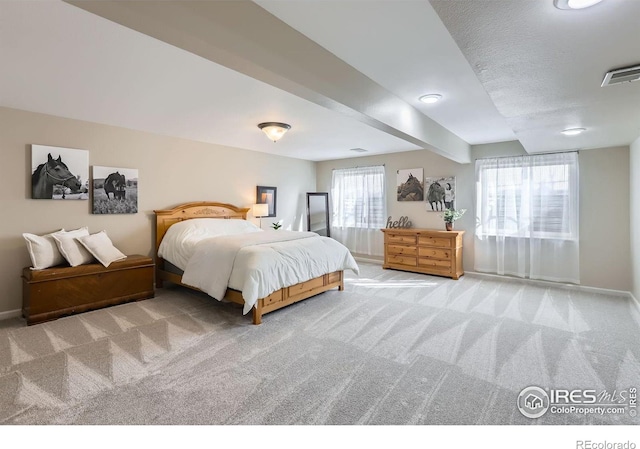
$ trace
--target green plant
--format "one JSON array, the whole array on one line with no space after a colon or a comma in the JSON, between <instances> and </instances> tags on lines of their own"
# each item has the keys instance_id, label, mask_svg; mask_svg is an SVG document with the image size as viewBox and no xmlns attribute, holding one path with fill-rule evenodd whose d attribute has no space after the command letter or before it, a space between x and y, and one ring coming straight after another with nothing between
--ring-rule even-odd
<instances>
[{"instance_id":1,"label":"green plant","mask_svg":"<svg viewBox=\"0 0 640 449\"><path fill-rule=\"evenodd\" d=\"M466 209L454 210L456 209L446 209L440 216L443 218L445 223L452 223L462 217L466 211Z\"/></svg>"},{"instance_id":2,"label":"green plant","mask_svg":"<svg viewBox=\"0 0 640 449\"><path fill-rule=\"evenodd\" d=\"M272 228L275 230L277 230L282 227L282 224L278 222L274 222L273 224L272 222Z\"/></svg>"}]
</instances>

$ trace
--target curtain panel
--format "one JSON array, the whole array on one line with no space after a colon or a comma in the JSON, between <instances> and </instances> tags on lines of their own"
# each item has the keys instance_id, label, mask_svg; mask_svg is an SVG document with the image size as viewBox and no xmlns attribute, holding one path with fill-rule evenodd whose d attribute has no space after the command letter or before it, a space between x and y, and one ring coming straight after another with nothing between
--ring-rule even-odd
<instances>
[{"instance_id":1,"label":"curtain panel","mask_svg":"<svg viewBox=\"0 0 640 449\"><path fill-rule=\"evenodd\" d=\"M384 165L333 170L331 194L332 200L331 235L354 253L379 256L383 256L383 233L379 230L386 225L386 179Z\"/></svg>"},{"instance_id":2,"label":"curtain panel","mask_svg":"<svg viewBox=\"0 0 640 449\"><path fill-rule=\"evenodd\" d=\"M476 208L475 267L477 271L535 279L579 284L579 234L578 217L579 183L578 152L525 156L517 156L476 160Z\"/></svg>"}]
</instances>

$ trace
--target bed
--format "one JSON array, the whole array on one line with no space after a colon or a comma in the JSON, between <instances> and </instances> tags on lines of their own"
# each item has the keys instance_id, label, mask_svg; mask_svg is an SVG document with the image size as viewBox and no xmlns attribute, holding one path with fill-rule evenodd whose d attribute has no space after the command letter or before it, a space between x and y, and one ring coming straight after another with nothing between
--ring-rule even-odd
<instances>
[{"instance_id":1,"label":"bed","mask_svg":"<svg viewBox=\"0 0 640 449\"><path fill-rule=\"evenodd\" d=\"M246 219L249 209L219 202L193 202L180 205L168 210L156 210L156 286L161 289L166 281L189 288L202 291L217 299L243 305L243 312L252 311L253 324L261 324L263 315L337 287L341 292L344 288L344 269L350 269L357 274L359 268L348 250L335 240L310 233L283 231L262 231ZM201 228L228 228L242 231L222 238L210 238L210 234L201 234ZM215 295L211 292L209 284L216 277L225 278L227 270L229 275L221 291L214 289ZM302 257L291 270L282 264L286 261L295 261L294 257ZM264 269L280 274L274 278L273 273L262 273ZM217 220L242 220L242 222L223 222ZM193 239L194 231L198 237Z\"/></svg>"}]
</instances>

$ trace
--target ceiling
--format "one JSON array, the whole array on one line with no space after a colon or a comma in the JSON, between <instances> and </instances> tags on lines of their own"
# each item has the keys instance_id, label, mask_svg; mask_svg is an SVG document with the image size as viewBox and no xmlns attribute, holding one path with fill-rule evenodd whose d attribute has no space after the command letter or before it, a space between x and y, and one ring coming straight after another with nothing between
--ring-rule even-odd
<instances>
[{"instance_id":1,"label":"ceiling","mask_svg":"<svg viewBox=\"0 0 640 449\"><path fill-rule=\"evenodd\" d=\"M552 0L475 1L471 0L431 0L432 4L460 48L498 110L528 152L558 151L574 148L597 148L629 144L640 135L640 82L600 87L606 71L640 64L640 39L637 34L640 21L640 2L636 0L608 0L583 10L560 10L554 7ZM584 127L586 132L578 136L568 137L560 134L561 129Z\"/></svg>"},{"instance_id":2,"label":"ceiling","mask_svg":"<svg viewBox=\"0 0 640 449\"><path fill-rule=\"evenodd\" d=\"M640 5L636 0L609 0L581 12L556 10L551 0L467 0L359 1L297 0L213 2L165 1L112 2L108 1L5 1L0 2L0 106L15 108L315 161L424 149L463 163L470 161L469 145L518 139L529 152L627 145L640 135L640 82L600 88L606 70L640 63L640 40L635 36ZM293 127L277 144L269 141L255 125L264 121L284 121ZM418 102L418 96L439 92L444 98L433 106ZM562 136L561 129L584 126L588 131L577 137ZM352 148L364 148L368 152L354 153Z\"/></svg>"}]
</instances>

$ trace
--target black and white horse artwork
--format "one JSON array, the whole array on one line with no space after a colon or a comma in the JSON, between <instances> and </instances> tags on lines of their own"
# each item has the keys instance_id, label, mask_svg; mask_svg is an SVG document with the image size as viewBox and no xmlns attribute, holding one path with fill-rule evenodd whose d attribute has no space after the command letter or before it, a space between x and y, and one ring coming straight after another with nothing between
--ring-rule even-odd
<instances>
[{"instance_id":1,"label":"black and white horse artwork","mask_svg":"<svg viewBox=\"0 0 640 449\"><path fill-rule=\"evenodd\" d=\"M444 208L445 190L439 182L433 182L429 187L427 194L427 202L430 204L432 211L442 211Z\"/></svg>"},{"instance_id":2,"label":"black and white horse artwork","mask_svg":"<svg viewBox=\"0 0 640 449\"><path fill-rule=\"evenodd\" d=\"M408 179L401 185L399 186L397 196L397 201L423 201L424 194L422 181L416 177L409 173Z\"/></svg>"},{"instance_id":3,"label":"black and white horse artwork","mask_svg":"<svg viewBox=\"0 0 640 449\"><path fill-rule=\"evenodd\" d=\"M104 189L108 199L110 199L109 193L113 193L113 199L117 199L124 200L126 196L126 180L124 175L118 172L108 174L104 184Z\"/></svg>"},{"instance_id":4,"label":"black and white horse artwork","mask_svg":"<svg viewBox=\"0 0 640 449\"><path fill-rule=\"evenodd\" d=\"M41 164L36 168L32 174L32 198L37 199L54 199L54 186L60 186L62 190L62 199L65 199L65 193L67 188L72 192L79 192L82 186L77 176L73 174L59 156L55 160L49 152L47 162Z\"/></svg>"}]
</instances>

